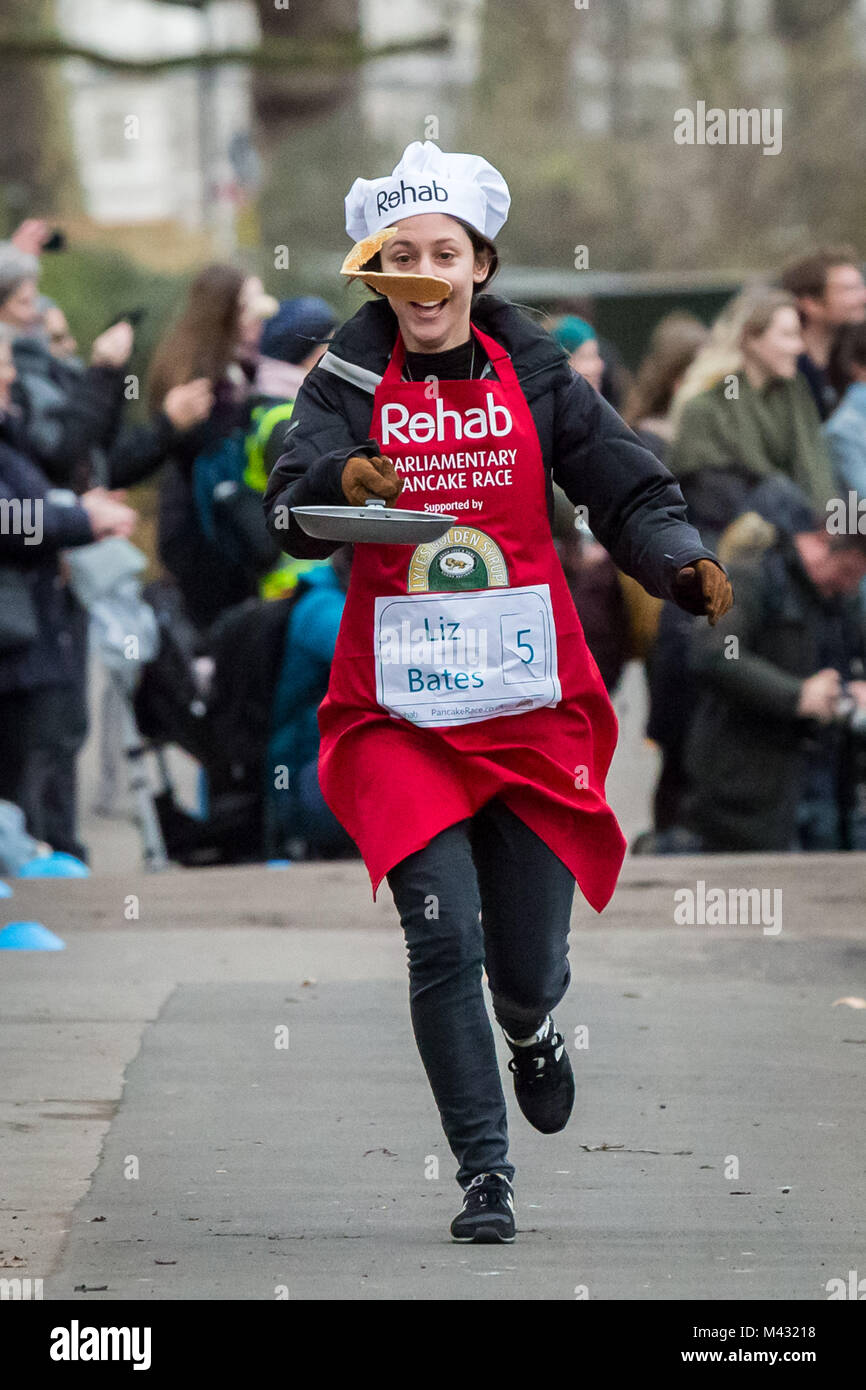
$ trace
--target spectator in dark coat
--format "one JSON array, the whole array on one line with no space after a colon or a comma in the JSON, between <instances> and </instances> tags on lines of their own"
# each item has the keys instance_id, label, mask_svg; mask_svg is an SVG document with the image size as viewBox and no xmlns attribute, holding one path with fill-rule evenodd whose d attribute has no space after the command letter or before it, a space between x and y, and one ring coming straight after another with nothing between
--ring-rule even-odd
<instances>
[{"instance_id":1,"label":"spectator in dark coat","mask_svg":"<svg viewBox=\"0 0 866 1390\"><path fill-rule=\"evenodd\" d=\"M132 349L133 333L129 323L118 323L99 336L92 346L90 367L74 359L56 357L39 329L39 307L37 290L38 260L8 243L0 243L0 321L13 330L16 373L13 398L20 412L20 430L28 455L40 466L52 483L81 492L97 483L109 482L103 457L118 430L123 402L124 370Z\"/></svg>"},{"instance_id":2,"label":"spectator in dark coat","mask_svg":"<svg viewBox=\"0 0 866 1390\"><path fill-rule=\"evenodd\" d=\"M132 325L119 321L99 336L92 346L90 367L72 357L56 356L41 328L41 308L37 291L38 259L9 242L0 244L0 323L12 332L15 373L11 402L17 410L16 428L25 455L40 467L48 483L81 494L110 481L106 454L119 428L123 404L124 371L133 347ZM83 607L67 594L65 638L69 641L68 664L75 675L66 693L65 717L53 726L60 742L55 746L53 759L58 785L43 798L64 807L60 817L66 825L74 815L69 805L74 800L75 762L88 730L88 616ZM52 726L44 717L39 725L43 730Z\"/></svg>"},{"instance_id":3,"label":"spectator in dark coat","mask_svg":"<svg viewBox=\"0 0 866 1390\"><path fill-rule=\"evenodd\" d=\"M77 670L79 649L73 635L77 607L61 577L60 552L109 535L130 535L136 513L98 488L77 499L73 492L52 489L46 476L21 451L21 432L9 399L15 373L8 337L0 333L0 500L4 503L0 528L0 566L23 574L36 612L38 634L27 644L0 652L0 798L18 803L25 812L31 833L58 849L83 857L84 851L77 839L74 762L78 744L70 695L81 675ZM26 514L38 522L29 535L13 521L22 503ZM70 737L74 740L68 766L63 767ZM45 794L50 779L53 784L51 796Z\"/></svg>"},{"instance_id":4,"label":"spectator in dark coat","mask_svg":"<svg viewBox=\"0 0 866 1390\"><path fill-rule=\"evenodd\" d=\"M797 370L797 357L803 345L794 298L785 292L757 286L743 292L728 304L686 372L672 405L673 436L665 460L680 482L690 518L711 545L743 511L757 509L752 494L767 484L792 479L818 509L834 491L833 475L817 412L805 382ZM668 832L681 818L680 802L687 782L682 753L697 694L684 666L691 622L688 615L669 605L662 611L652 665L649 734L663 750L663 766L655 797L655 830Z\"/></svg>"},{"instance_id":5,"label":"spectator in dark coat","mask_svg":"<svg viewBox=\"0 0 866 1390\"><path fill-rule=\"evenodd\" d=\"M854 594L866 572L866 535L829 535L824 525L787 536L750 512L734 523L720 549L728 564L738 603L715 629L692 627L690 661L698 689L698 701L686 744L685 764L691 785L683 800L683 823L701 836L705 850L760 852L806 848L835 849L847 847L840 812L843 801L846 736L842 719L845 697L855 709L866 710L862 632L845 597Z\"/></svg>"}]
</instances>

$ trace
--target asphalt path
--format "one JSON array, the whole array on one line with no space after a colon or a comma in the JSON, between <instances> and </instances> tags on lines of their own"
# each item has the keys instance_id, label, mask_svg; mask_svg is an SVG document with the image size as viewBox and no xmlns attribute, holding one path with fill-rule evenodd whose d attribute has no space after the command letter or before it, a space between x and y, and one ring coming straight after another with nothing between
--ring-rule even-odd
<instances>
[{"instance_id":1,"label":"asphalt path","mask_svg":"<svg viewBox=\"0 0 866 1390\"><path fill-rule=\"evenodd\" d=\"M0 952L0 1277L42 1278L48 1299L630 1299L827 1299L827 1280L865 1269L863 1112L866 1011L836 1001L866 997L863 903L866 855L628 859L614 901L602 916L576 901L570 953L574 983L555 1017L571 1048L578 1098L568 1129L552 1137L534 1132L516 1106L499 1036L516 1179L518 1238L511 1247L453 1245L447 1228L460 1203L455 1170L410 1031L403 936L387 889L374 905L361 863L100 875L74 882L18 881L3 917L42 921L66 943L62 952ZM708 925L677 920L684 889L700 900L699 882L724 889L763 888L778 907L777 924Z\"/></svg>"}]
</instances>

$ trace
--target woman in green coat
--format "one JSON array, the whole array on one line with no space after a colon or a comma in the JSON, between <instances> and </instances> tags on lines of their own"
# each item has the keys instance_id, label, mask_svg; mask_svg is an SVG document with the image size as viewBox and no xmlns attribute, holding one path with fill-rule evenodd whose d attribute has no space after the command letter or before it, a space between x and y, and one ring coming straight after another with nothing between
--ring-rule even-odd
<instances>
[{"instance_id":1,"label":"woman in green coat","mask_svg":"<svg viewBox=\"0 0 866 1390\"><path fill-rule=\"evenodd\" d=\"M684 379L673 405L674 443L666 463L680 482L694 524L716 536L747 507L750 487L777 473L795 482L820 514L835 491L832 468L813 397L796 364L804 345L795 301L787 292L760 287L744 291L724 311Z\"/></svg>"}]
</instances>

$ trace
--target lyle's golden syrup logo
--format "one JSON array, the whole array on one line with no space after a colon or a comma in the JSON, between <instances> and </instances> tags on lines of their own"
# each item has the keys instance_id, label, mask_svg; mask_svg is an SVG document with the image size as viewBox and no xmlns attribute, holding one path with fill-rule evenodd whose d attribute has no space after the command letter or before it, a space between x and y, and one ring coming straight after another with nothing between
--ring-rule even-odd
<instances>
[{"instance_id":1,"label":"lyle's golden syrup logo","mask_svg":"<svg viewBox=\"0 0 866 1390\"><path fill-rule=\"evenodd\" d=\"M407 592L429 591L435 592L507 587L508 583L507 569L501 549L490 536L474 527L455 526L436 541L420 545L414 551L409 566Z\"/></svg>"}]
</instances>

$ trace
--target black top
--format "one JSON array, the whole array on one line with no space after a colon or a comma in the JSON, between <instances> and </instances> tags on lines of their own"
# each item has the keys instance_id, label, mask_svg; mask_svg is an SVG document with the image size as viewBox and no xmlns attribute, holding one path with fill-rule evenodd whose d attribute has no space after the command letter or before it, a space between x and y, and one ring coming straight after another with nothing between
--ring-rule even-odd
<instances>
[{"instance_id":1,"label":"black top","mask_svg":"<svg viewBox=\"0 0 866 1390\"><path fill-rule=\"evenodd\" d=\"M822 420L825 421L833 412L838 402L838 396L830 381L829 374L827 370L818 366L807 353L802 353L798 359L798 368L805 378L809 386Z\"/></svg>"},{"instance_id":2,"label":"black top","mask_svg":"<svg viewBox=\"0 0 866 1390\"><path fill-rule=\"evenodd\" d=\"M479 377L488 358L480 342L471 334L465 343L439 353L411 352L407 349L405 353L405 362L409 369L410 376L404 375L404 379L423 382L428 376L434 376L442 380L469 379L474 344L475 353L472 377Z\"/></svg>"}]
</instances>

